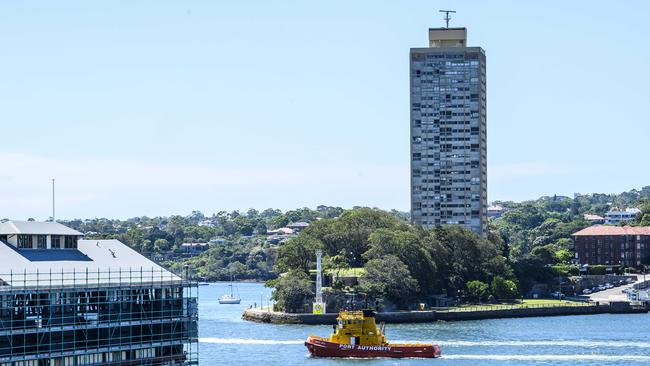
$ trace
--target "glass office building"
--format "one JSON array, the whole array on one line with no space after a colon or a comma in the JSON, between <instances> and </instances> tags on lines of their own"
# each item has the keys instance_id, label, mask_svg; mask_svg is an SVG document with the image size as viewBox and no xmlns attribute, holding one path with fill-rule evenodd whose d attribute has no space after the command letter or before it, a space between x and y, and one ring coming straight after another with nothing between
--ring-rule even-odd
<instances>
[{"instance_id":1,"label":"glass office building","mask_svg":"<svg viewBox=\"0 0 650 366\"><path fill-rule=\"evenodd\" d=\"M27 222L0 222L0 256L3 260L0 270L0 366L143 365L198 365L197 305L198 287L187 275L175 275L116 240L80 240L82 234L57 223Z\"/></svg>"},{"instance_id":2,"label":"glass office building","mask_svg":"<svg viewBox=\"0 0 650 366\"><path fill-rule=\"evenodd\" d=\"M429 30L429 48L412 48L410 52L410 95L411 109L410 113L411 161L411 213L413 222L428 228L447 225L459 225L483 236L487 236L487 201L486 90L486 58L483 48L466 46L467 32L465 28L438 28Z\"/></svg>"}]
</instances>

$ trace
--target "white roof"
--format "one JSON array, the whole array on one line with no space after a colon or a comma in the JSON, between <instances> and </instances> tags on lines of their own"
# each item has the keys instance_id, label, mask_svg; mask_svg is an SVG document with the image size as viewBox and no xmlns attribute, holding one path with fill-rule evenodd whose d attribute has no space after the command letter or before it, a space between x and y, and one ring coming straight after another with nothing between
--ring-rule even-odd
<instances>
[{"instance_id":1,"label":"white roof","mask_svg":"<svg viewBox=\"0 0 650 366\"><path fill-rule=\"evenodd\" d=\"M78 286L103 284L118 285L124 283L148 283L173 282L180 281L180 278L117 240L78 240L78 249L18 249L8 244L0 243L0 257L2 261L0 268L0 291L4 284L21 287L45 287Z\"/></svg>"},{"instance_id":2,"label":"white roof","mask_svg":"<svg viewBox=\"0 0 650 366\"><path fill-rule=\"evenodd\" d=\"M0 224L0 235L26 234L39 235L75 235L80 236L84 234L65 226L57 222L19 221L7 221Z\"/></svg>"},{"instance_id":3,"label":"white roof","mask_svg":"<svg viewBox=\"0 0 650 366\"><path fill-rule=\"evenodd\" d=\"M616 209L611 210L606 213L606 215L620 215L625 214L636 215L642 212L641 211L641 210L637 208L628 208L624 210L624 211Z\"/></svg>"},{"instance_id":4,"label":"white roof","mask_svg":"<svg viewBox=\"0 0 650 366\"><path fill-rule=\"evenodd\" d=\"M601 216L593 214L584 214L583 217L586 220L603 220L605 219Z\"/></svg>"},{"instance_id":5,"label":"white roof","mask_svg":"<svg viewBox=\"0 0 650 366\"><path fill-rule=\"evenodd\" d=\"M286 227L282 227L284 228L279 228L275 230L270 230L266 232L269 234L282 234L289 235L294 233L294 230L290 228Z\"/></svg>"}]
</instances>

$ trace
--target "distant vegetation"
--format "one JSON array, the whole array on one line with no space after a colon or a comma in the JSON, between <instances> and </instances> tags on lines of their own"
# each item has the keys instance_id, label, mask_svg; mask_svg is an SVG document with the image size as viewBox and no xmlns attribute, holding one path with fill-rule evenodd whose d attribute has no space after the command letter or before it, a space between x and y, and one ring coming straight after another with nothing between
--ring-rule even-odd
<instances>
[{"instance_id":1,"label":"distant vegetation","mask_svg":"<svg viewBox=\"0 0 650 366\"><path fill-rule=\"evenodd\" d=\"M461 228L451 227L426 230L409 224L409 214L396 211L387 212L368 208L343 209L338 207L320 206L314 210L305 208L284 212L275 209L222 212L207 216L196 210L187 216L155 217L141 217L124 220L99 219L67 221L68 225L87 234L87 238L117 239L150 257L176 270L187 264L203 280L228 280L232 276L239 280L271 280L286 272L285 279L269 282L276 287L275 297L280 305L293 310L311 296L313 290L305 279L315 266L315 248L323 249L325 270L336 279L350 273L361 274L355 289L373 298L401 307L439 295L475 302L514 298L526 293L537 283L550 284L559 276L577 274L579 268L571 264L573 245L570 234L591 225L582 218L585 213L603 215L612 207L639 207L643 213L633 225L650 225L650 187L619 194L576 195L572 198L553 196L522 202L496 202L508 210L500 217L490 219L488 239L483 239ZM267 232L297 222L306 222L312 224L295 237L272 243L267 239ZM211 242L210 249L200 254L190 255L179 249L183 242ZM342 291L347 285L335 280L330 291ZM594 267L593 271L604 272L605 268Z\"/></svg>"},{"instance_id":2,"label":"distant vegetation","mask_svg":"<svg viewBox=\"0 0 650 366\"><path fill-rule=\"evenodd\" d=\"M354 290L364 292L374 300L381 300L400 307L411 307L415 302L428 301L438 294L473 302L510 300L529 293L535 284L547 285L550 289L558 277L580 274L578 266L573 264L573 245L571 234L591 225L582 218L585 213L604 215L611 208L639 207L643 213L632 225L650 225L650 186L639 191L635 190L617 195L611 194L576 195L572 198L553 196L525 202L497 202L509 210L500 217L490 219L488 240L456 227L437 228L428 230L413 226L393 215L378 210L360 209L344 212L340 217L317 222L280 247L275 268L280 273L298 270L306 272L314 266L314 249L324 249L326 268L335 273L361 267L365 270ZM282 285L273 281L269 284L279 289L274 295L279 305L287 302L286 294L291 293L301 296L299 291L283 291ZM346 286L334 281L331 291L334 297ZM606 266L592 266L589 271L593 274L605 274ZM293 304L300 301L290 299Z\"/></svg>"},{"instance_id":3,"label":"distant vegetation","mask_svg":"<svg viewBox=\"0 0 650 366\"><path fill-rule=\"evenodd\" d=\"M208 217L197 210L187 216L153 217L138 217L125 220L104 219L71 220L63 223L87 234L86 239L116 239L157 261L179 271L183 265L188 264L198 276L205 280L229 280L231 276L238 280L267 280L277 276L273 268L275 262L277 247L267 241L267 231L279 228L295 222L312 222L318 219L336 217L342 213L344 209L336 207L320 206L314 210L305 208L284 212L274 209L267 209L261 212L251 209L246 212L233 211L229 212L221 211ZM206 243L211 241L210 250L195 256L190 256L181 249L181 243L201 242Z\"/></svg>"},{"instance_id":4,"label":"distant vegetation","mask_svg":"<svg viewBox=\"0 0 650 366\"><path fill-rule=\"evenodd\" d=\"M595 194L585 195L577 194L572 198L564 198L555 196L545 197L536 200L517 203L513 202L497 202L509 210L500 217L491 220L491 237L495 240L501 240L508 253L508 257L513 267L523 289L528 289L535 283L548 283L559 275L578 275L578 266L571 266L571 259L574 258L571 234L591 225L582 216L587 213L604 216L607 211L614 208L638 207L642 212L637 221L628 224L633 225L650 225L650 185L639 190L633 190L619 194ZM589 270L597 274L606 272L604 266L595 266Z\"/></svg>"},{"instance_id":5,"label":"distant vegetation","mask_svg":"<svg viewBox=\"0 0 650 366\"><path fill-rule=\"evenodd\" d=\"M467 282L480 281L484 283L497 283L490 295L510 299L518 296L517 279L511 266L505 256L503 242L487 240L459 227L449 227L427 230L411 225L406 221L384 211L366 208L345 211L339 218L324 219L316 222L280 247L276 264L277 272L300 278L294 272L299 271L305 274L314 266L315 257L312 253L317 249L323 250L325 267L331 273L338 273L353 268L363 268L356 291L364 293L373 301L379 301L388 306L407 307L415 301L429 300L432 295L445 294L452 297L467 297ZM308 300L306 287L301 292L295 289L295 282L284 279L268 283L276 288L274 298L280 306L290 303L293 307L285 306L285 310L295 310L295 304ZM331 294L341 293L345 285L337 280L332 284ZM290 286L293 291L287 291L286 286ZM287 296L306 297L296 299Z\"/></svg>"}]
</instances>

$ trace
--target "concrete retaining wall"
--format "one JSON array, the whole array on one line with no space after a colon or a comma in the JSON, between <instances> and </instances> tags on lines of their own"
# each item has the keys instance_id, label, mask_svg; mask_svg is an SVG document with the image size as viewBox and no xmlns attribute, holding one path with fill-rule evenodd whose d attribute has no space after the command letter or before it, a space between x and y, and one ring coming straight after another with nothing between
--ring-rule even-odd
<instances>
[{"instance_id":1,"label":"concrete retaining wall","mask_svg":"<svg viewBox=\"0 0 650 366\"><path fill-rule=\"evenodd\" d=\"M488 310L466 311L440 311L396 312L377 313L377 321L388 323L420 323L440 321L454 321L511 318L549 316L586 315L612 313L647 313L648 309L641 307L633 307L628 303L613 303L609 305L540 307ZM287 324L329 325L335 323L338 314L293 314L277 312L268 312L257 309L246 309L242 317L246 320L266 323Z\"/></svg>"}]
</instances>

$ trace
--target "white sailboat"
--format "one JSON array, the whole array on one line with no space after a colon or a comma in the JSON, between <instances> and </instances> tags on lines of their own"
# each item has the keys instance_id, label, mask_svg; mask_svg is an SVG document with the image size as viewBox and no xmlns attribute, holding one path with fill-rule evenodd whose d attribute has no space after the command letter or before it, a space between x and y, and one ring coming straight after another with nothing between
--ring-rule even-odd
<instances>
[{"instance_id":1,"label":"white sailboat","mask_svg":"<svg viewBox=\"0 0 650 366\"><path fill-rule=\"evenodd\" d=\"M241 299L238 294L235 297L233 290L233 284L231 279L231 283L229 285L230 289L230 293L222 296L218 300L220 304L240 304L241 300Z\"/></svg>"}]
</instances>

